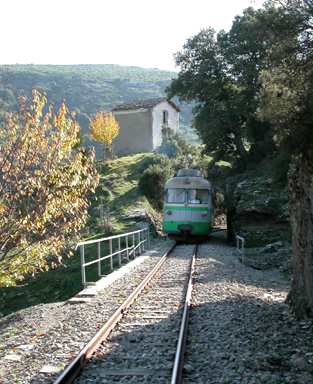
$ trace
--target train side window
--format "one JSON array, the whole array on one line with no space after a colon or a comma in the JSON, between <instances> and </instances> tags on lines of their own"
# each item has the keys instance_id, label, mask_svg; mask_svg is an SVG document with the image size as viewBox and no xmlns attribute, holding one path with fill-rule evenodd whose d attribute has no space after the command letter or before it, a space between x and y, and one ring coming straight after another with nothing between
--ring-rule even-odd
<instances>
[{"instance_id":1,"label":"train side window","mask_svg":"<svg viewBox=\"0 0 313 384\"><path fill-rule=\"evenodd\" d=\"M168 189L167 192L167 202L170 203L185 203L185 190L183 189Z\"/></svg>"},{"instance_id":2,"label":"train side window","mask_svg":"<svg viewBox=\"0 0 313 384\"><path fill-rule=\"evenodd\" d=\"M207 204L209 200L209 195L208 190L202 189L197 189L199 190L193 189L189 189L188 192L188 203L191 204Z\"/></svg>"}]
</instances>

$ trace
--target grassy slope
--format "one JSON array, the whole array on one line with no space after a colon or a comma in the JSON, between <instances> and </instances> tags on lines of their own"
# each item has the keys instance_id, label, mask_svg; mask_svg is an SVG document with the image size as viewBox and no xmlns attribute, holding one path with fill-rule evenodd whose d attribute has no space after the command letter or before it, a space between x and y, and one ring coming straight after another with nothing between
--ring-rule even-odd
<instances>
[{"instance_id":1,"label":"grassy slope","mask_svg":"<svg viewBox=\"0 0 313 384\"><path fill-rule=\"evenodd\" d=\"M147 167L154 155L151 153L143 153L122 157L107 163L101 166L101 172L100 187L97 192L96 199L93 203L93 208L91 214L92 224L92 228L97 228L102 233L101 224L99 227L99 213L98 206L100 202L100 197L104 189L109 190L110 194L109 203L105 204L110 213L109 216L113 226L113 233L125 231L133 227L134 221L125 217L125 216L136 212L145 210L148 201L141 195L138 189L138 181L141 174Z\"/></svg>"},{"instance_id":2,"label":"grassy slope","mask_svg":"<svg viewBox=\"0 0 313 384\"><path fill-rule=\"evenodd\" d=\"M76 255L69 259L65 259L63 265L54 270L38 274L35 278L28 280L18 287L4 288L0 289L0 313L5 315L14 312L19 309L42 303L63 301L71 297L83 288L81 286L80 263L79 253L76 253ZM110 206L110 210L114 216L113 223L113 227L114 233L124 232L128 229L134 228L134 221L130 220L125 220L124 215L138 209L144 209L147 203L144 197L140 195L137 187L139 175L142 173L153 154L139 154L118 159L102 166L102 171L101 184L110 190L112 195ZM99 199L94 201L94 208L92 211L91 222L97 225L98 211L95 206L99 204ZM87 281L95 281L97 278L96 268L88 268ZM101 236L104 233L99 232L99 226L90 228L95 235ZM94 255L87 248L86 253L87 261L91 260ZM103 272L109 272L108 265L103 265Z\"/></svg>"}]
</instances>

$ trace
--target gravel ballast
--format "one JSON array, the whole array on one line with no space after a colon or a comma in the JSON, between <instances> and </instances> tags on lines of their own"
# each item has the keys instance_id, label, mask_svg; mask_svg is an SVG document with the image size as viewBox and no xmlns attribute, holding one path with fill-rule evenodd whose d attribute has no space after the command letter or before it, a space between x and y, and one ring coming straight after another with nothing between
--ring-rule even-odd
<instances>
[{"instance_id":1,"label":"gravel ballast","mask_svg":"<svg viewBox=\"0 0 313 384\"><path fill-rule=\"evenodd\" d=\"M184 369L184 383L208 383L255 384L259 383L274 384L313 384L313 346L312 325L310 321L297 321L289 312L285 300L289 287L286 281L282 279L278 270L260 271L247 267L239 262L232 249L220 243L211 241L207 244L201 245L195 267L194 284L191 313L188 333L186 358Z\"/></svg>"}]
</instances>

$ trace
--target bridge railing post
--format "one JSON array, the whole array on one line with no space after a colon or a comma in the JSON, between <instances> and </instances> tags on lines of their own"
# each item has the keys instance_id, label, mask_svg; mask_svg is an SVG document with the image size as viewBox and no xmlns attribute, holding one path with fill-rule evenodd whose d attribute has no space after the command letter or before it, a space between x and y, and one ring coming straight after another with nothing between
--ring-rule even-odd
<instances>
[{"instance_id":1,"label":"bridge railing post","mask_svg":"<svg viewBox=\"0 0 313 384\"><path fill-rule=\"evenodd\" d=\"M236 235L236 247L237 251L241 256L241 260L244 265L245 259L245 240L242 236Z\"/></svg>"},{"instance_id":2,"label":"bridge railing post","mask_svg":"<svg viewBox=\"0 0 313 384\"><path fill-rule=\"evenodd\" d=\"M119 237L118 240L118 252L119 262L119 266L121 266L121 261L122 263L121 256L121 237Z\"/></svg>"},{"instance_id":3,"label":"bridge railing post","mask_svg":"<svg viewBox=\"0 0 313 384\"><path fill-rule=\"evenodd\" d=\"M128 235L126 235L126 256L128 262L129 260L129 246L128 239Z\"/></svg>"},{"instance_id":4,"label":"bridge railing post","mask_svg":"<svg viewBox=\"0 0 313 384\"><path fill-rule=\"evenodd\" d=\"M80 248L81 265L82 284L84 287L86 284L86 279L85 262L85 252L84 245L81 245Z\"/></svg>"},{"instance_id":5,"label":"bridge railing post","mask_svg":"<svg viewBox=\"0 0 313 384\"><path fill-rule=\"evenodd\" d=\"M113 270L113 249L112 238L109 239L109 244L110 260L110 268L112 272Z\"/></svg>"},{"instance_id":6,"label":"bridge railing post","mask_svg":"<svg viewBox=\"0 0 313 384\"><path fill-rule=\"evenodd\" d=\"M100 278L101 274L101 244L99 241L97 244L97 248L98 264L98 275Z\"/></svg>"}]
</instances>

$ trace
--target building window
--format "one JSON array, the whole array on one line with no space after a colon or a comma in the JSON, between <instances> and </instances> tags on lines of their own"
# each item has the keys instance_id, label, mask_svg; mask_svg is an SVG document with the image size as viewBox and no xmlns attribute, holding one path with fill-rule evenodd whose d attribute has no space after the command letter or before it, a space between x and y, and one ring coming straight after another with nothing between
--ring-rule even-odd
<instances>
[{"instance_id":1,"label":"building window","mask_svg":"<svg viewBox=\"0 0 313 384\"><path fill-rule=\"evenodd\" d=\"M163 113L163 118L162 122L164 126L165 124L167 127L168 123L168 111L164 110Z\"/></svg>"}]
</instances>

